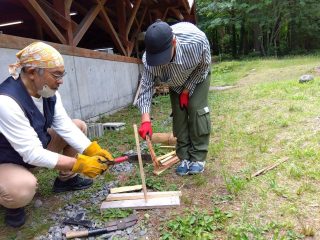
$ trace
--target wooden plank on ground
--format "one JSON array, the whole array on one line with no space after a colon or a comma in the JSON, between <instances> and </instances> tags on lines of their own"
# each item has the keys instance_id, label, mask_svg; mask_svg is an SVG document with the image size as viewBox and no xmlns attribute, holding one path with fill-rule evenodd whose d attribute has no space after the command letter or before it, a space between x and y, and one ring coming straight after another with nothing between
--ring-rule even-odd
<instances>
[{"instance_id":1,"label":"wooden plank on ground","mask_svg":"<svg viewBox=\"0 0 320 240\"><path fill-rule=\"evenodd\" d=\"M180 200L179 196L169 196L171 197L157 198L150 198L146 203L145 199L138 199L130 200L116 201L106 202L108 201L103 202L101 206L101 210L115 208L124 208L143 209L164 208L174 207L180 205Z\"/></svg>"},{"instance_id":2,"label":"wooden plank on ground","mask_svg":"<svg viewBox=\"0 0 320 240\"><path fill-rule=\"evenodd\" d=\"M142 192L138 192L136 193L123 193L109 194L106 199L106 201L112 201L127 200L142 199L144 198L144 194ZM148 192L148 199L151 198L161 198L175 196L181 196L181 191L169 191L165 192Z\"/></svg>"},{"instance_id":3,"label":"wooden plank on ground","mask_svg":"<svg viewBox=\"0 0 320 240\"><path fill-rule=\"evenodd\" d=\"M127 186L115 188L111 188L110 191L110 193L120 193L134 191L140 190L142 189L142 185L134 185L132 186Z\"/></svg>"}]
</instances>

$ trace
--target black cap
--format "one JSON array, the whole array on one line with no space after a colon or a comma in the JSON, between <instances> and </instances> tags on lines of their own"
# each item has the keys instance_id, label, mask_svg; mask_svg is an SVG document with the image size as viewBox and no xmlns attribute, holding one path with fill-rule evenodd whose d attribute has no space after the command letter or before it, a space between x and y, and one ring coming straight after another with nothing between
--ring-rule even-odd
<instances>
[{"instance_id":1,"label":"black cap","mask_svg":"<svg viewBox=\"0 0 320 240\"><path fill-rule=\"evenodd\" d=\"M173 33L171 27L166 23L159 20L154 23L148 27L145 37L146 55L146 60L148 65L152 66L156 66L163 65L169 63L172 57L172 49L173 45L172 43L173 37Z\"/></svg>"}]
</instances>

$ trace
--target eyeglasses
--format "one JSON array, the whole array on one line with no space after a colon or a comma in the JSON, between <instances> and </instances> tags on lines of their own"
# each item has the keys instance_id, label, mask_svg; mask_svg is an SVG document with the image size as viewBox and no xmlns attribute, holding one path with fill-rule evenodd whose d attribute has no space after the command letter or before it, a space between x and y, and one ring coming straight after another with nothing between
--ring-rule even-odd
<instances>
[{"instance_id":1,"label":"eyeglasses","mask_svg":"<svg viewBox=\"0 0 320 240\"><path fill-rule=\"evenodd\" d=\"M56 74L49 72L54 79L58 81L59 80L63 78L67 73L65 70L62 74Z\"/></svg>"}]
</instances>

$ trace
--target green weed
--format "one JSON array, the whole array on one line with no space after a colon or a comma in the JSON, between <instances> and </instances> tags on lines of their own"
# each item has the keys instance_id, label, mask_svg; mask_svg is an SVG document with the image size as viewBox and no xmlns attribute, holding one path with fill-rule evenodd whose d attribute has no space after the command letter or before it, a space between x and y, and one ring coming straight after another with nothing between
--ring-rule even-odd
<instances>
[{"instance_id":1,"label":"green weed","mask_svg":"<svg viewBox=\"0 0 320 240\"><path fill-rule=\"evenodd\" d=\"M228 217L232 217L227 213L223 213L220 209L216 208L210 213L204 211L200 211L196 209L192 211L188 210L184 216L177 216L176 219L169 221L164 228L166 229L166 233L162 233L161 240L182 239L191 239L200 240L215 239L215 231L220 231L224 228L224 224Z\"/></svg>"},{"instance_id":2,"label":"green weed","mask_svg":"<svg viewBox=\"0 0 320 240\"><path fill-rule=\"evenodd\" d=\"M291 229L287 229L286 230L287 226L273 222L266 223L262 223L257 221L253 224L249 223L243 223L232 225L228 228L229 239L236 240L250 240L248 239L263 240L271 239L278 240L276 239L285 240L294 240L303 239L304 235L299 234ZM268 237L264 236L268 235Z\"/></svg>"},{"instance_id":3,"label":"green weed","mask_svg":"<svg viewBox=\"0 0 320 240\"><path fill-rule=\"evenodd\" d=\"M211 197L213 204L219 204L229 202L233 200L235 198L231 195L214 195L216 196L212 196L212 199Z\"/></svg>"},{"instance_id":4,"label":"green weed","mask_svg":"<svg viewBox=\"0 0 320 240\"><path fill-rule=\"evenodd\" d=\"M224 178L225 184L227 189L229 193L236 195L242 190L244 189L247 182L246 179L242 178L238 176L226 176L225 174Z\"/></svg>"},{"instance_id":5,"label":"green weed","mask_svg":"<svg viewBox=\"0 0 320 240\"><path fill-rule=\"evenodd\" d=\"M111 220L114 220L123 218L127 217L134 212L133 211L132 209L107 209L101 212L99 208L95 206L91 206L87 208L89 212L89 216L93 219L97 220L103 223L103 222L107 222Z\"/></svg>"},{"instance_id":6,"label":"green weed","mask_svg":"<svg viewBox=\"0 0 320 240\"><path fill-rule=\"evenodd\" d=\"M37 177L39 184L38 191L41 196L48 197L53 195L52 189L54 180L58 175L58 171L54 170L44 169L37 169L35 176Z\"/></svg>"}]
</instances>

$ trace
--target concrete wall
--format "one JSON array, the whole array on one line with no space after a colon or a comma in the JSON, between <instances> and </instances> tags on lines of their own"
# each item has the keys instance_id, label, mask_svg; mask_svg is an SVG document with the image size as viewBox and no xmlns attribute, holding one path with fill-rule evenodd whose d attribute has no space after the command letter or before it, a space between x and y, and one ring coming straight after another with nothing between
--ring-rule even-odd
<instances>
[{"instance_id":1,"label":"concrete wall","mask_svg":"<svg viewBox=\"0 0 320 240\"><path fill-rule=\"evenodd\" d=\"M67 74L64 78L64 83L60 86L59 91L62 96L63 103L70 117L86 120L90 118L94 118L102 114L114 112L131 104L133 101L137 87L139 71L139 64L136 63L122 62L67 55L63 55L65 63L65 69ZM8 69L8 64L16 62L15 54L19 51L15 49L0 48L0 82L2 82L9 76Z\"/></svg>"}]
</instances>

